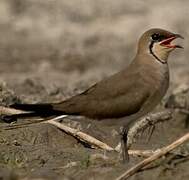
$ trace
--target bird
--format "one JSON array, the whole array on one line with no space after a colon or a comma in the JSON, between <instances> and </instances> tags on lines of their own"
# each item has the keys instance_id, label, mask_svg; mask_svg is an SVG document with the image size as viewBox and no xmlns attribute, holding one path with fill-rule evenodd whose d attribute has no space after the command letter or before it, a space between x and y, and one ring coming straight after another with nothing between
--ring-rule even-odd
<instances>
[{"instance_id":1,"label":"bird","mask_svg":"<svg viewBox=\"0 0 189 180\"><path fill-rule=\"evenodd\" d=\"M28 114L23 114L23 116L29 116L27 115L46 117L51 116L62 115L83 116L99 122L104 122L109 121L114 125L122 126L122 139L121 137L123 156L123 161L128 161L127 137L127 133L131 125L137 120L151 112L161 101L165 94L169 86L169 75L168 58L170 53L177 48L183 48L182 46L172 43L172 41L178 38L184 39L182 35L158 28L153 28L143 33L139 39L136 54L134 58L129 65L120 71L106 78L95 84L83 92L58 103L26 104L12 104L10 107L17 109L32 112Z\"/></svg>"}]
</instances>

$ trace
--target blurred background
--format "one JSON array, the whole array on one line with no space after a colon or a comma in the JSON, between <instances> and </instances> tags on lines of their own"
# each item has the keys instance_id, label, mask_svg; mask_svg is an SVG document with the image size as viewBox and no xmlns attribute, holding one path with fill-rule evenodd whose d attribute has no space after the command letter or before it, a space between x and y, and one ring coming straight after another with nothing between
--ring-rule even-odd
<instances>
[{"instance_id":1,"label":"blurred background","mask_svg":"<svg viewBox=\"0 0 189 180\"><path fill-rule=\"evenodd\" d=\"M179 81L188 81L186 74L189 72L188 63L189 49L187 37L189 33L188 29L189 3L187 0L183 1L173 0L171 2L161 0L155 1L145 0L147 1L139 1L135 0L131 1L121 0L112 1L108 0L77 0L73 1L61 0L58 1L54 0L0 0L0 7L0 80L5 81L9 84L18 83L28 77L38 79L48 86L65 86L66 89L72 90L80 85L83 89L106 76L119 70L125 66L131 61L135 54L137 41L141 34L149 28L158 27L182 34L185 38L184 51L180 51L174 52L170 58L171 72L172 76L171 81L175 83Z\"/></svg>"},{"instance_id":2,"label":"blurred background","mask_svg":"<svg viewBox=\"0 0 189 180\"><path fill-rule=\"evenodd\" d=\"M87 88L91 85L107 76L116 72L128 65L136 53L137 43L138 39L142 33L150 28L161 28L182 34L185 38L184 42L178 41L184 46L184 50L176 50L170 56L169 61L171 76L171 84L168 95L175 87L189 82L189 45L188 41L189 31L189 0L158 1L146 0L139 1L135 0L130 1L124 0L0 0L0 102L6 105L16 101L33 103L40 102L59 101L66 98ZM8 164L8 167L19 166L24 175L26 168L29 172L33 168L37 171L45 166L51 169L55 166L63 166L72 159L77 160L83 157L81 154L75 152L75 140L61 132L53 133L54 139L50 141L53 145L50 150L43 143L47 135L43 132L45 128L41 129L30 128L28 131L20 130L5 134L6 143L0 139L1 150L0 157L0 164ZM108 179L120 173L125 167L120 167L112 165L106 166L102 163L83 172L83 165L78 174L78 169L66 169L67 174L82 179L96 177L95 179ZM172 127L168 122L166 134L161 133L162 137L156 132L154 140L151 144L153 147L159 147L183 133L184 121L180 120L171 123ZM185 165L177 171L177 178L173 172L165 175L164 170L161 175L159 169L139 176L140 178L151 179L152 175L158 179L163 177L182 179L188 179L189 175ZM14 160L17 150L25 156L25 152L29 153L26 165L21 161L21 168L19 164L11 164ZM31 135L40 134L37 146L31 146ZM20 149L15 150L15 139L21 143ZM3 155L7 155L10 161L2 161ZM82 151L87 149L80 145L76 150ZM60 145L69 149L66 155ZM44 148L36 148L43 144ZM74 154L70 154L71 150L69 148L72 148ZM180 127L179 131L174 127ZM28 137L27 141L22 137ZM83 163L88 161L84 158ZM109 174L103 172L114 172ZM64 142L61 141L64 135ZM56 146L56 150L52 149ZM6 150L10 148L10 152Z\"/></svg>"}]
</instances>

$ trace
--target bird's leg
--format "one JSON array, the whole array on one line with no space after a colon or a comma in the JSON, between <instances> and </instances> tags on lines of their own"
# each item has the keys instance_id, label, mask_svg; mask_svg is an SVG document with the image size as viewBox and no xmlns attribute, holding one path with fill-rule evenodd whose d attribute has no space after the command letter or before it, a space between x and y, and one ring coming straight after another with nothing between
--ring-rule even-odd
<instances>
[{"instance_id":1,"label":"bird's leg","mask_svg":"<svg viewBox=\"0 0 189 180\"><path fill-rule=\"evenodd\" d=\"M123 163L125 163L129 161L129 157L127 143L128 128L129 127L122 127L121 130L121 145L122 155L122 159Z\"/></svg>"}]
</instances>

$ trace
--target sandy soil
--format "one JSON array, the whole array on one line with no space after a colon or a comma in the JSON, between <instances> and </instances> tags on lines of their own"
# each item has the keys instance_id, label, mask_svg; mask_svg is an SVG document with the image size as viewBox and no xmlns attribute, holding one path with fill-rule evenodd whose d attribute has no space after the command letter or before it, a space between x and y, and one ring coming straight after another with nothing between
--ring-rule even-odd
<instances>
[{"instance_id":1,"label":"sandy soil","mask_svg":"<svg viewBox=\"0 0 189 180\"><path fill-rule=\"evenodd\" d=\"M157 27L168 29L182 34L185 38L183 51L177 51L172 54L169 60L171 72L171 85L167 97L171 94L175 87L188 82L189 72L189 64L188 60L189 52L188 37L189 17L189 2L174 0L170 2L161 0L155 1L96 0L58 1L10 0L0 0L0 30L1 34L0 43L0 101L4 106L17 102L33 103L42 102L53 102L65 99L85 89L96 82L120 70L130 62L136 51L137 38L148 28ZM127 165L120 164L118 153L106 153L107 160L102 158L103 151L90 149L77 140L54 127L46 124L41 124L25 128L8 131L0 131L0 175L6 179L29 179L40 177L47 179L75 179L104 180L113 179L118 176L126 169L142 159L133 157ZM139 173L129 179L151 180L159 179L166 180L170 179L189 180L189 174L188 170L189 162L186 157L176 155L162 159L155 164L153 168ZM146 142L148 132L139 138L137 143L131 148L152 149L161 147L176 139L188 131L185 116L179 114L172 120L157 126L150 141ZM79 127L84 131L112 145L116 145L119 141L115 129L107 127L98 127L92 124L88 126L85 122L79 123L71 123L75 127ZM0 126L6 124L2 122Z\"/></svg>"}]
</instances>

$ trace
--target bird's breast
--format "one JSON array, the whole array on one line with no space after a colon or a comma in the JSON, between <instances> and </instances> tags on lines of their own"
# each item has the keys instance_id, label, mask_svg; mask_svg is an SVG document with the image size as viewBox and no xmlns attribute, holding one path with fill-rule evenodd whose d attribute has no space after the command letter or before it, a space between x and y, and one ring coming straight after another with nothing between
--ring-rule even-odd
<instances>
[{"instance_id":1,"label":"bird's breast","mask_svg":"<svg viewBox=\"0 0 189 180\"><path fill-rule=\"evenodd\" d=\"M145 109L146 113L150 112L152 110L159 104L166 93L169 86L169 70L167 64L157 64L153 66L153 64L152 63L150 67L144 67L142 77L143 81L144 79L144 84L146 84L149 89L150 93L150 97L147 102L144 109Z\"/></svg>"}]
</instances>

